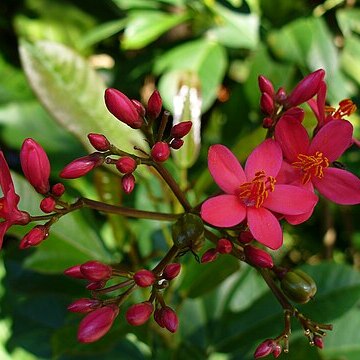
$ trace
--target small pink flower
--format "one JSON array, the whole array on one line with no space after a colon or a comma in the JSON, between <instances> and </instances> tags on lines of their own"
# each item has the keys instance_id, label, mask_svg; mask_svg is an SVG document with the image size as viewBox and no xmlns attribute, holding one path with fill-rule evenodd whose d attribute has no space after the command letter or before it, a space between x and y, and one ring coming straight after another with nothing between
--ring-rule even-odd
<instances>
[{"instance_id":1,"label":"small pink flower","mask_svg":"<svg viewBox=\"0 0 360 360\"><path fill-rule=\"evenodd\" d=\"M360 179L348 171L330 166L333 161L337 160L352 143L352 137L353 127L347 120L337 121L331 121L323 125L311 141L306 130L298 121L289 118L285 120L280 118L275 130L275 138L281 146L284 155L285 163L283 164L282 173L286 173L286 177L294 183L298 183L311 189L315 188L324 196L330 200L338 204L349 205L360 203Z\"/></svg>"},{"instance_id":2,"label":"small pink flower","mask_svg":"<svg viewBox=\"0 0 360 360\"><path fill-rule=\"evenodd\" d=\"M287 215L297 215L305 213L313 208L317 201L317 197L312 192L290 185L276 184L276 177L280 169L282 161L281 147L273 139L268 139L255 148L248 158L244 170L232 152L223 145L215 145L209 148L208 161L209 171L217 184L226 193L206 200L202 205L201 212L202 219L210 224L220 227L233 227L246 219L250 231L256 240L273 249L280 248L283 240L282 231L278 220L272 212Z\"/></svg>"},{"instance_id":3,"label":"small pink flower","mask_svg":"<svg viewBox=\"0 0 360 360\"><path fill-rule=\"evenodd\" d=\"M3 238L7 230L13 225L25 225L30 222L30 217L27 212L21 211L17 208L20 198L15 192L14 185L11 176L9 168L7 163L1 150L0 152L0 185L3 195L0 199L0 218L4 219L4 221L0 222L0 249L3 242Z\"/></svg>"}]
</instances>

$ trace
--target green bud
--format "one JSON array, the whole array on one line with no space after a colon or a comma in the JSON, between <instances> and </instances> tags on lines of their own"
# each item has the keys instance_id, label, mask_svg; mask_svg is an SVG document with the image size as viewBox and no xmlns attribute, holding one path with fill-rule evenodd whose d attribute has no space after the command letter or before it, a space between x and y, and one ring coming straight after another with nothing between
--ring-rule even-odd
<instances>
[{"instance_id":1,"label":"green bud","mask_svg":"<svg viewBox=\"0 0 360 360\"><path fill-rule=\"evenodd\" d=\"M317 289L315 281L307 274L303 270L295 269L287 272L281 281L281 288L286 296L293 301L301 304L306 303L313 298L316 293Z\"/></svg>"},{"instance_id":2,"label":"green bud","mask_svg":"<svg viewBox=\"0 0 360 360\"><path fill-rule=\"evenodd\" d=\"M194 251L198 251L202 246L204 242L204 226L203 222L199 216L190 213L186 213L177 220L177 221L172 227L172 236L174 245L180 249L190 249Z\"/></svg>"}]
</instances>

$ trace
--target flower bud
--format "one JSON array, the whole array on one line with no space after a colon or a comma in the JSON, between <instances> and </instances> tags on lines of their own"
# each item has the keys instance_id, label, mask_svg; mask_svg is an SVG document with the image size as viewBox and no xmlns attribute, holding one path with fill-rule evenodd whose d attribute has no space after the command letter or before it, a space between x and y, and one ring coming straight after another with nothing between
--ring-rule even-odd
<instances>
[{"instance_id":1,"label":"flower bud","mask_svg":"<svg viewBox=\"0 0 360 360\"><path fill-rule=\"evenodd\" d=\"M125 174L131 173L136 170L137 164L136 160L129 156L124 156L117 160L116 165L117 169L122 173Z\"/></svg>"},{"instance_id":2,"label":"flower bud","mask_svg":"<svg viewBox=\"0 0 360 360\"><path fill-rule=\"evenodd\" d=\"M251 245L248 245L244 247L244 254L245 252L246 259L251 265L262 268L272 268L274 264L271 255L269 254L265 251Z\"/></svg>"},{"instance_id":3,"label":"flower bud","mask_svg":"<svg viewBox=\"0 0 360 360\"><path fill-rule=\"evenodd\" d=\"M275 341L271 339L267 339L259 345L255 351L254 356L255 359L259 359L267 356L273 352L274 348L276 345Z\"/></svg>"},{"instance_id":4,"label":"flower bud","mask_svg":"<svg viewBox=\"0 0 360 360\"><path fill-rule=\"evenodd\" d=\"M216 260L218 256L218 251L214 248L210 248L202 255L201 259L201 263L207 263L212 262Z\"/></svg>"},{"instance_id":5,"label":"flower bud","mask_svg":"<svg viewBox=\"0 0 360 360\"><path fill-rule=\"evenodd\" d=\"M88 173L96 167L101 165L104 160L103 156L99 153L94 153L89 155L76 159L67 165L65 167L60 173L60 177L67 179L73 179L81 177Z\"/></svg>"},{"instance_id":6,"label":"flower bud","mask_svg":"<svg viewBox=\"0 0 360 360\"><path fill-rule=\"evenodd\" d=\"M272 354L274 358L278 358L280 355L282 351L282 348L280 344L276 344L274 347Z\"/></svg>"},{"instance_id":7,"label":"flower bud","mask_svg":"<svg viewBox=\"0 0 360 360\"><path fill-rule=\"evenodd\" d=\"M94 342L98 340L106 334L110 329L115 319L119 312L118 306L114 305L108 305L95 310L90 313L84 317L80 323L77 337L79 342L86 343L90 343Z\"/></svg>"},{"instance_id":8,"label":"flower bud","mask_svg":"<svg viewBox=\"0 0 360 360\"><path fill-rule=\"evenodd\" d=\"M141 287L147 287L153 285L156 279L156 278L153 272L149 270L143 269L138 271L134 274L133 278L136 284Z\"/></svg>"},{"instance_id":9,"label":"flower bud","mask_svg":"<svg viewBox=\"0 0 360 360\"><path fill-rule=\"evenodd\" d=\"M192 126L192 122L190 121L184 121L186 122L181 122L173 126L170 133L170 137L174 138L179 139L187 135L190 131Z\"/></svg>"},{"instance_id":10,"label":"flower bud","mask_svg":"<svg viewBox=\"0 0 360 360\"><path fill-rule=\"evenodd\" d=\"M165 326L162 320L162 311L163 309L161 308L159 309L155 309L154 314L154 319L159 326L163 328L165 327Z\"/></svg>"},{"instance_id":11,"label":"flower bud","mask_svg":"<svg viewBox=\"0 0 360 360\"><path fill-rule=\"evenodd\" d=\"M181 268L181 264L177 263L171 263L167 265L166 265L162 274L163 278L168 279L166 280L171 280L178 276L178 275L180 272Z\"/></svg>"},{"instance_id":12,"label":"flower bud","mask_svg":"<svg viewBox=\"0 0 360 360\"><path fill-rule=\"evenodd\" d=\"M286 108L297 106L305 102L314 97L323 81L326 72L322 69L318 69L320 70L315 71L303 78L297 85L288 97L285 103Z\"/></svg>"},{"instance_id":13,"label":"flower bud","mask_svg":"<svg viewBox=\"0 0 360 360\"><path fill-rule=\"evenodd\" d=\"M42 200L40 203L40 209L45 213L50 213L55 210L56 202L52 197L47 197L43 199Z\"/></svg>"},{"instance_id":14,"label":"flower bud","mask_svg":"<svg viewBox=\"0 0 360 360\"><path fill-rule=\"evenodd\" d=\"M167 306L165 306L161 311L161 321L166 329L173 333L175 333L178 327L178 318L174 310Z\"/></svg>"},{"instance_id":15,"label":"flower bud","mask_svg":"<svg viewBox=\"0 0 360 360\"><path fill-rule=\"evenodd\" d=\"M86 285L86 289L92 291L92 290L96 290L104 288L107 282L107 280L102 280L100 281L96 281L90 282Z\"/></svg>"},{"instance_id":16,"label":"flower bud","mask_svg":"<svg viewBox=\"0 0 360 360\"><path fill-rule=\"evenodd\" d=\"M222 238L218 240L217 246L216 248L217 252L221 253L222 254L227 254L231 253L233 246L231 241L225 238Z\"/></svg>"},{"instance_id":17,"label":"flower bud","mask_svg":"<svg viewBox=\"0 0 360 360\"><path fill-rule=\"evenodd\" d=\"M238 238L239 242L240 242L244 244L247 244L253 241L254 239L254 238L250 231L241 231Z\"/></svg>"},{"instance_id":18,"label":"flower bud","mask_svg":"<svg viewBox=\"0 0 360 360\"><path fill-rule=\"evenodd\" d=\"M134 174L128 173L130 174L126 174L122 177L121 182L123 190L126 194L130 194L133 190L135 186L135 177L132 175Z\"/></svg>"},{"instance_id":19,"label":"flower bud","mask_svg":"<svg viewBox=\"0 0 360 360\"><path fill-rule=\"evenodd\" d=\"M273 98L275 94L274 88L272 82L264 76L262 75L261 74L258 78L258 82L259 88L261 93L267 93L269 96Z\"/></svg>"},{"instance_id":20,"label":"flower bud","mask_svg":"<svg viewBox=\"0 0 360 360\"><path fill-rule=\"evenodd\" d=\"M149 119L157 119L160 114L162 107L162 99L159 92L155 89L148 101L146 114Z\"/></svg>"},{"instance_id":21,"label":"flower bud","mask_svg":"<svg viewBox=\"0 0 360 360\"><path fill-rule=\"evenodd\" d=\"M49 235L49 228L43 225L37 225L26 234L22 239L19 245L20 249L25 249L39 244L46 239Z\"/></svg>"},{"instance_id":22,"label":"flower bud","mask_svg":"<svg viewBox=\"0 0 360 360\"><path fill-rule=\"evenodd\" d=\"M262 124L263 128L267 129L271 128L274 124L274 120L273 119L269 117L265 117Z\"/></svg>"},{"instance_id":23,"label":"flower bud","mask_svg":"<svg viewBox=\"0 0 360 360\"><path fill-rule=\"evenodd\" d=\"M268 94L266 93L262 93L260 101L260 107L262 111L266 114L270 115L273 113L274 109L274 101L272 97Z\"/></svg>"},{"instance_id":24,"label":"flower bud","mask_svg":"<svg viewBox=\"0 0 360 360\"><path fill-rule=\"evenodd\" d=\"M106 151L110 149L110 143L106 137L102 134L91 133L87 135L89 141L94 148L99 151Z\"/></svg>"},{"instance_id":25,"label":"flower bud","mask_svg":"<svg viewBox=\"0 0 360 360\"><path fill-rule=\"evenodd\" d=\"M20 153L20 160L22 169L25 176L29 182L35 189L38 193L45 194L49 191L50 187L49 183L50 171L50 163L48 158L43 148L36 142L33 139L29 138L23 142L22 147Z\"/></svg>"},{"instance_id":26,"label":"flower bud","mask_svg":"<svg viewBox=\"0 0 360 360\"><path fill-rule=\"evenodd\" d=\"M142 118L145 116L146 110L142 103L139 101L135 99L131 99L131 101L139 114Z\"/></svg>"},{"instance_id":27,"label":"flower bud","mask_svg":"<svg viewBox=\"0 0 360 360\"><path fill-rule=\"evenodd\" d=\"M70 277L78 279L85 279L85 277L80 270L80 266L82 265L76 265L64 270L64 274Z\"/></svg>"},{"instance_id":28,"label":"flower bud","mask_svg":"<svg viewBox=\"0 0 360 360\"><path fill-rule=\"evenodd\" d=\"M101 301L97 300L98 299L81 298L68 305L67 310L71 312L86 313L90 312L96 309L101 306Z\"/></svg>"},{"instance_id":29,"label":"flower bud","mask_svg":"<svg viewBox=\"0 0 360 360\"><path fill-rule=\"evenodd\" d=\"M133 326L138 326L144 324L150 317L154 309L152 303L148 301L140 303L136 304L135 304L129 307L127 311L125 316L128 323Z\"/></svg>"},{"instance_id":30,"label":"flower bud","mask_svg":"<svg viewBox=\"0 0 360 360\"><path fill-rule=\"evenodd\" d=\"M65 191L65 186L61 183L57 183L52 186L51 191L54 196L59 197L63 195Z\"/></svg>"},{"instance_id":31,"label":"flower bud","mask_svg":"<svg viewBox=\"0 0 360 360\"><path fill-rule=\"evenodd\" d=\"M143 124L143 119L140 115L137 109L134 105L132 101L124 94L118 90L113 88L108 88L105 92L105 103L108 110L118 119L132 128L136 129L140 128Z\"/></svg>"},{"instance_id":32,"label":"flower bud","mask_svg":"<svg viewBox=\"0 0 360 360\"><path fill-rule=\"evenodd\" d=\"M303 271L299 269L295 269L287 272L282 279L280 284L282 289L284 293L289 299L301 304L308 302L316 293L317 289L316 284L312 278L307 274Z\"/></svg>"},{"instance_id":33,"label":"flower bud","mask_svg":"<svg viewBox=\"0 0 360 360\"><path fill-rule=\"evenodd\" d=\"M157 162L163 162L167 160L169 158L170 154L170 148L168 144L164 142L158 142L156 143L155 143L151 150L151 155L153 159Z\"/></svg>"},{"instance_id":34,"label":"flower bud","mask_svg":"<svg viewBox=\"0 0 360 360\"><path fill-rule=\"evenodd\" d=\"M176 138L175 138L169 143L171 144L169 144L172 149L176 150L180 149L183 145L184 144L184 140Z\"/></svg>"},{"instance_id":35,"label":"flower bud","mask_svg":"<svg viewBox=\"0 0 360 360\"><path fill-rule=\"evenodd\" d=\"M315 335L313 339L314 345L319 348L322 349L323 349L324 345L323 338L321 336Z\"/></svg>"},{"instance_id":36,"label":"flower bud","mask_svg":"<svg viewBox=\"0 0 360 360\"><path fill-rule=\"evenodd\" d=\"M93 260L85 263L80 266L80 270L83 275L84 275L86 279L96 282L109 279L110 278L112 274L112 270L111 266L107 265L95 260Z\"/></svg>"},{"instance_id":37,"label":"flower bud","mask_svg":"<svg viewBox=\"0 0 360 360\"><path fill-rule=\"evenodd\" d=\"M275 101L280 104L283 104L286 100L287 98L287 94L284 88L280 87L276 93L275 97Z\"/></svg>"}]
</instances>

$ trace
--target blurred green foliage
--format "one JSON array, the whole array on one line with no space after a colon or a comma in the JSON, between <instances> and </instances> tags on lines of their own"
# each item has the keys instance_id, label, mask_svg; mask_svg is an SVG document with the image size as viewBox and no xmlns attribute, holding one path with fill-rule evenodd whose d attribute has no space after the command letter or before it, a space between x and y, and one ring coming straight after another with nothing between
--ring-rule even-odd
<instances>
[{"instance_id":1,"label":"blurred green foliage","mask_svg":"<svg viewBox=\"0 0 360 360\"><path fill-rule=\"evenodd\" d=\"M22 195L21 208L39 214L37 196L20 175L15 174L19 167L17 154L24 138L32 137L41 143L48 153L52 164L52 181L58 180L58 172L67 162L91 150L85 136L90 132L103 133L125 150L142 141L139 134L124 126L107 113L102 100L105 87L116 87L132 98L138 98L145 102L155 85L160 89L166 108L173 111L173 99L181 84L190 77L202 98L202 146L198 162L185 173L170 163L171 171L183 187L195 185L187 194L194 204L216 189L205 169L207 147L216 141L231 146L241 161L264 136L256 76L262 74L272 80L275 86L290 90L304 75L318 68L325 68L329 103L335 105L344 98L351 98L360 105L360 8L356 1L278 0L88 0L3 0L0 5L0 142L14 171L16 190ZM181 325L178 334L170 336L151 323L138 328L130 328L120 316L110 334L96 344L82 345L76 342L77 315L66 314L66 305L76 298L87 295L80 283L62 277L63 268L95 258L110 263L121 262L131 269L153 266L172 242L168 224L102 216L87 211L64 217L53 230L50 239L35 250L19 252L16 239L27 229L14 227L2 251L1 285L0 358L13 360L52 359L183 359L250 359L257 344L281 331L282 321L281 309L255 271L225 255L212 264L199 265L188 253L181 260L184 269L169 291L167 301L179 311ZM285 245L274 256L278 264L286 266L304 266L317 283L319 291L314 300L303 307L303 311L321 322L334 322L334 331L326 337L324 351L309 347L298 328L294 328L289 354L280 355L280 359L356 360L360 358L359 311L360 281L359 269L360 247L359 206L353 208L333 206L322 200L313 216L307 223L297 227L285 226ZM99 170L95 175L67 183L69 196L81 195L149 210L166 211L177 209L171 196L162 192L162 182L143 171L139 174L135 194L125 199L119 191L118 176ZM360 176L360 153L353 147L343 158L348 168ZM360 117L356 114L351 117L356 136L360 136ZM309 129L315 124L306 107Z\"/></svg>"}]
</instances>

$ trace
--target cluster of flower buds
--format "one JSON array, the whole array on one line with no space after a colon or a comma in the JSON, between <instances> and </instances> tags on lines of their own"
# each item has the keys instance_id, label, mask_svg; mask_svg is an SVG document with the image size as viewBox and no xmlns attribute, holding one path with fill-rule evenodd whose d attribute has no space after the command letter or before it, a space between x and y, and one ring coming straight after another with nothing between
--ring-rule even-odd
<instances>
[{"instance_id":1,"label":"cluster of flower buds","mask_svg":"<svg viewBox=\"0 0 360 360\"><path fill-rule=\"evenodd\" d=\"M205 251L202 256L201 259L201 263L207 263L212 262L216 260L219 254L228 254L232 252L233 246L232 242L228 239L224 238L222 238L218 240L216 248L211 248Z\"/></svg>"}]
</instances>

